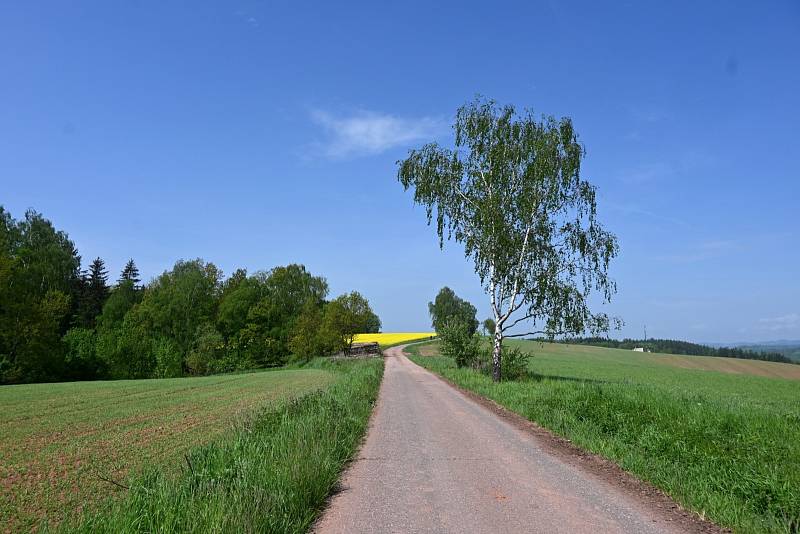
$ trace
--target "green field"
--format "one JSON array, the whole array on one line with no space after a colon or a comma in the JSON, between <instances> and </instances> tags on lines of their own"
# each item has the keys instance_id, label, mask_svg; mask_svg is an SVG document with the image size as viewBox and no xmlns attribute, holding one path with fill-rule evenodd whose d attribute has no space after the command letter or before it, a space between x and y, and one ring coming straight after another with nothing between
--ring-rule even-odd
<instances>
[{"instance_id":1,"label":"green field","mask_svg":"<svg viewBox=\"0 0 800 534\"><path fill-rule=\"evenodd\" d=\"M9 531L28 530L43 520L54 526L69 518L108 506L106 496L116 494L125 502L156 475L163 489L186 476L187 462L184 455L209 454L225 443L240 441L242 434L252 435L252 427L287 409L328 396L335 390L337 395L373 395L378 386L368 380L359 386L362 391L341 389L359 373L379 374L378 361L335 364L318 364L312 369L272 371L198 378L45 384L0 387L0 478L3 482L0 503L0 523ZM327 447L339 456L349 454L358 436ZM329 474L330 467L340 467L318 451L308 457L331 463L322 467L309 460L310 467ZM115 512L105 512L102 517L112 525ZM128 492L101 477L134 488ZM365 425L369 412L353 415ZM304 399L286 406L285 400L293 398ZM262 462L270 460L269 454L262 454ZM296 454L304 452L295 442Z\"/></svg>"},{"instance_id":2,"label":"green field","mask_svg":"<svg viewBox=\"0 0 800 534\"><path fill-rule=\"evenodd\" d=\"M489 377L468 369L457 369L451 359L439 356L436 342L407 349L414 361L465 387L491 399L588 449L614 460L626 470L658 486L688 508L738 532L796 532L800 525L800 383L796 365L767 362L635 353L623 350L520 341L508 343L534 354L530 364L531 378L494 384Z\"/></svg>"}]
</instances>

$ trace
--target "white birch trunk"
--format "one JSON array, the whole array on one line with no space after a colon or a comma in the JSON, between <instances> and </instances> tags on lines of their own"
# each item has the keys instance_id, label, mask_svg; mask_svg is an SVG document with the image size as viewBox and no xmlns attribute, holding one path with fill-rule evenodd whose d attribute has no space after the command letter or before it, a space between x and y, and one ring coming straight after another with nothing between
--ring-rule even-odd
<instances>
[{"instance_id":1,"label":"white birch trunk","mask_svg":"<svg viewBox=\"0 0 800 534\"><path fill-rule=\"evenodd\" d=\"M503 335L502 326L500 323L496 323L495 327L493 348L492 361L492 377L494 382L499 382L501 378L501 356Z\"/></svg>"}]
</instances>

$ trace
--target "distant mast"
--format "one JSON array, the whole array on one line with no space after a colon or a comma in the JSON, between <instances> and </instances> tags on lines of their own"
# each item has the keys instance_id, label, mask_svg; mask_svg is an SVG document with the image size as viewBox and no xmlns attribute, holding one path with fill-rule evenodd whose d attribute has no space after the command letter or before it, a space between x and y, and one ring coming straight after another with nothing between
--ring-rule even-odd
<instances>
[{"instance_id":1,"label":"distant mast","mask_svg":"<svg viewBox=\"0 0 800 534\"><path fill-rule=\"evenodd\" d=\"M644 339L642 345L639 347L634 347L632 350L635 352L652 352L647 348L646 344L647 340L647 334L646 325L644 325Z\"/></svg>"}]
</instances>

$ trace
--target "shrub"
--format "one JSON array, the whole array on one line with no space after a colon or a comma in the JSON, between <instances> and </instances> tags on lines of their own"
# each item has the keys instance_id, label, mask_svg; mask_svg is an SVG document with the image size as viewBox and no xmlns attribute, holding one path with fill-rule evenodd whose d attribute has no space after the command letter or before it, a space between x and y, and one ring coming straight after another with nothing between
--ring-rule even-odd
<instances>
[{"instance_id":1,"label":"shrub","mask_svg":"<svg viewBox=\"0 0 800 534\"><path fill-rule=\"evenodd\" d=\"M192 346L186 360L186 366L191 374L200 375L207 374L213 372L217 361L223 356L224 348L224 340L221 334L212 325L207 323L198 327Z\"/></svg>"},{"instance_id":2,"label":"shrub","mask_svg":"<svg viewBox=\"0 0 800 534\"><path fill-rule=\"evenodd\" d=\"M510 348L505 346L502 353L501 370L501 380L506 381L520 380L529 376L529 362L531 355L527 352L523 351L516 347ZM478 355L471 367L491 377L492 369L492 352L491 347L481 347L478 352Z\"/></svg>"},{"instance_id":3,"label":"shrub","mask_svg":"<svg viewBox=\"0 0 800 534\"><path fill-rule=\"evenodd\" d=\"M463 321L451 318L441 325L438 333L440 340L442 353L454 359L458 367L475 366L480 359L480 353L479 338L470 332L471 326Z\"/></svg>"},{"instance_id":4,"label":"shrub","mask_svg":"<svg viewBox=\"0 0 800 534\"><path fill-rule=\"evenodd\" d=\"M530 353L523 351L517 347L510 348L506 347L503 352L501 366L501 380L519 380L528 377L529 361L531 357Z\"/></svg>"}]
</instances>

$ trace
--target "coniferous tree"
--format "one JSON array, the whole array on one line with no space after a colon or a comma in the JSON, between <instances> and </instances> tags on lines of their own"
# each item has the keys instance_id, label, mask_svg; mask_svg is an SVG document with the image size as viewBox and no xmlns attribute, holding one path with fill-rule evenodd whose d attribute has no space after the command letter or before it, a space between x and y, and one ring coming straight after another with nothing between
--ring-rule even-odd
<instances>
[{"instance_id":1,"label":"coniferous tree","mask_svg":"<svg viewBox=\"0 0 800 534\"><path fill-rule=\"evenodd\" d=\"M98 256L91 264L89 268L89 276L90 280L95 281L101 281L105 285L107 282L108 277L108 273L103 260Z\"/></svg>"},{"instance_id":2,"label":"coniferous tree","mask_svg":"<svg viewBox=\"0 0 800 534\"><path fill-rule=\"evenodd\" d=\"M135 264L133 259L129 259L124 268L118 281L118 283L122 283L124 281L129 281L133 283L134 287L138 288L138 285L140 281L140 274L138 269Z\"/></svg>"},{"instance_id":3,"label":"coniferous tree","mask_svg":"<svg viewBox=\"0 0 800 534\"><path fill-rule=\"evenodd\" d=\"M82 274L81 281L79 285L77 319L77 323L81 326L88 328L94 328L96 322L96 318L101 314L106 301L110 293L110 289L107 282L108 278L108 274L103 260L98 257L91 263L87 273Z\"/></svg>"}]
</instances>

